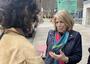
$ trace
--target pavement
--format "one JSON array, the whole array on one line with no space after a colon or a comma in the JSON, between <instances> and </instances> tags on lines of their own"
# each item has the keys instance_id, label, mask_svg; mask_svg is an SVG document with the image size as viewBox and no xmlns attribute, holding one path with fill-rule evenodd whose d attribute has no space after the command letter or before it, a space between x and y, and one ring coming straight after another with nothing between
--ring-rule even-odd
<instances>
[{"instance_id":1,"label":"pavement","mask_svg":"<svg viewBox=\"0 0 90 64\"><path fill-rule=\"evenodd\" d=\"M39 25L37 28L35 37L33 41L33 44L38 51L47 50L43 47L40 48L42 49L38 49L39 48L41 44L42 46L45 45L46 45L46 43L48 32L50 29L53 29L53 26L49 19L44 19L44 22L40 24ZM82 45L83 55L82 60L77 64L87 64L88 57L89 53L88 54L88 49L90 46L90 26L88 26L90 25L86 26L79 24L75 24L73 28L75 29L73 30L79 31L81 33L82 37ZM45 54L42 54L43 57ZM42 53L46 53L44 52L46 51L42 52Z\"/></svg>"},{"instance_id":2,"label":"pavement","mask_svg":"<svg viewBox=\"0 0 90 64\"><path fill-rule=\"evenodd\" d=\"M36 31L35 37L33 41L33 44L37 50L39 50L39 51L43 51L42 54L43 57L45 56L45 53L46 51L45 52L46 48L44 48L46 46L47 35L48 35L48 32L50 29L53 29L53 25L50 23L49 20L44 20L45 22L39 24ZM42 48L42 49L39 49L39 48ZM44 47L43 46L44 46ZM44 50L44 51L43 50Z\"/></svg>"},{"instance_id":3,"label":"pavement","mask_svg":"<svg viewBox=\"0 0 90 64\"><path fill-rule=\"evenodd\" d=\"M75 24L74 29L75 30L79 31L81 33L82 37L82 51L83 51L81 63L80 61L78 64L87 64L87 62L89 54L88 49L90 46L90 26L89 25L87 26L79 24Z\"/></svg>"}]
</instances>

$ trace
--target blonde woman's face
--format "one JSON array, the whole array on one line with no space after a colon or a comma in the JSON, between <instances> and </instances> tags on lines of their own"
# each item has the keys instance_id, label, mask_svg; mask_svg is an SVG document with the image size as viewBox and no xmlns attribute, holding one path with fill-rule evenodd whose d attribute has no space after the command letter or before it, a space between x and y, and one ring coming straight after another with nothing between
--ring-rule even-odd
<instances>
[{"instance_id":1,"label":"blonde woman's face","mask_svg":"<svg viewBox=\"0 0 90 64\"><path fill-rule=\"evenodd\" d=\"M56 17L55 24L57 31L60 32L64 33L66 30L66 26L64 22L62 21L64 20L59 19L61 18Z\"/></svg>"}]
</instances>

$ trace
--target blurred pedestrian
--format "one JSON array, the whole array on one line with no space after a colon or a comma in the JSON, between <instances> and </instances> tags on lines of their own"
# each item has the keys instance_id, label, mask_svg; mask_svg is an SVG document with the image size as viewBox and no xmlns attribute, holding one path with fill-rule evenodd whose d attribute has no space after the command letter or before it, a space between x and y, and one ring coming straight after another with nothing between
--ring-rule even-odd
<instances>
[{"instance_id":1,"label":"blurred pedestrian","mask_svg":"<svg viewBox=\"0 0 90 64\"><path fill-rule=\"evenodd\" d=\"M34 0L12 0L12 2L11 3L4 7L3 6L4 12L3 10L4 14L4 18L3 18L4 20L0 23L2 26L3 31L0 37L1 37L0 42L0 64L44 64L44 63L40 56L38 55L37 54L32 44L28 41L26 37L30 34L31 28L32 23L37 14L36 12L37 8L36 3L35 4Z\"/></svg>"},{"instance_id":2,"label":"blurred pedestrian","mask_svg":"<svg viewBox=\"0 0 90 64\"><path fill-rule=\"evenodd\" d=\"M56 30L50 30L48 34L46 45L47 43L47 47L46 54L45 64L76 64L81 60L82 56L82 40L81 36L79 32L73 30L74 21L73 19L67 11L63 10L62 11L58 11L54 16L52 22L54 23L55 29Z\"/></svg>"}]
</instances>

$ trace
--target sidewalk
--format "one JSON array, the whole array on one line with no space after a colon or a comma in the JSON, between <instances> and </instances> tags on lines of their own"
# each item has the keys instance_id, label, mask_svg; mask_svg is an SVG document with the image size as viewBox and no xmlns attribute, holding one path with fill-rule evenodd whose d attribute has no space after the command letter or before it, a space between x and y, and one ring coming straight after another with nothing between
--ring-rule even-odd
<instances>
[{"instance_id":1,"label":"sidewalk","mask_svg":"<svg viewBox=\"0 0 90 64\"><path fill-rule=\"evenodd\" d=\"M78 24L75 24L74 29L75 30L80 32L82 36L82 46L83 56L81 62L77 64L87 64L88 56L89 54L88 49L90 46L90 26L86 26Z\"/></svg>"},{"instance_id":2,"label":"sidewalk","mask_svg":"<svg viewBox=\"0 0 90 64\"><path fill-rule=\"evenodd\" d=\"M53 29L53 25L49 22L48 23L48 19L47 21L45 20L43 21L46 21L41 24L39 24L39 26L37 28L35 37L33 41L33 45L36 46L34 47L40 51L42 50L46 50L44 49L46 48L42 47L46 45L46 43L48 32L50 29ZM47 51L45 51L41 53L44 53L42 56L45 56L45 53ZM42 48L43 49L38 49L38 47Z\"/></svg>"},{"instance_id":3,"label":"sidewalk","mask_svg":"<svg viewBox=\"0 0 90 64\"><path fill-rule=\"evenodd\" d=\"M89 26L84 26L79 24L75 24L74 26L74 30L79 31L81 33L82 37L82 42L83 52L83 56L81 62L77 64L87 64L87 60L89 53L88 54L88 49L90 46L90 30ZM40 24L37 29L37 30L33 43L35 47L35 49L37 45L42 44L46 44L47 35L49 30L52 29L53 29L53 27L52 23L48 22L50 21L45 19L44 22L45 23ZM44 52L45 54L45 51Z\"/></svg>"}]
</instances>

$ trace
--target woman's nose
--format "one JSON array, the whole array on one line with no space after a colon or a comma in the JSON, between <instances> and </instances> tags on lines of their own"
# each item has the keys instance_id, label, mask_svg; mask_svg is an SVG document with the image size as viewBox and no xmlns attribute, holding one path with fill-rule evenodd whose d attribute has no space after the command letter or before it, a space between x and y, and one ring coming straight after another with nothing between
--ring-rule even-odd
<instances>
[{"instance_id":1,"label":"woman's nose","mask_svg":"<svg viewBox=\"0 0 90 64\"><path fill-rule=\"evenodd\" d=\"M61 25L60 21L58 24L59 25Z\"/></svg>"}]
</instances>

